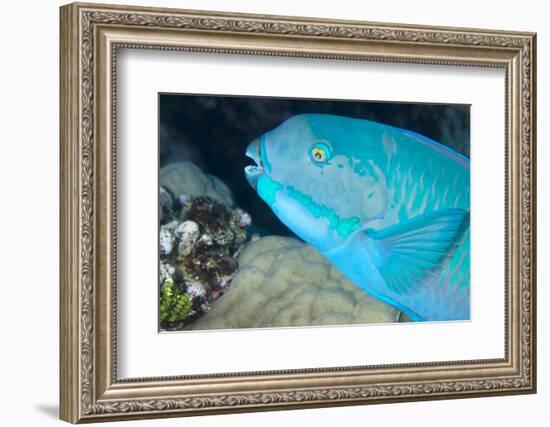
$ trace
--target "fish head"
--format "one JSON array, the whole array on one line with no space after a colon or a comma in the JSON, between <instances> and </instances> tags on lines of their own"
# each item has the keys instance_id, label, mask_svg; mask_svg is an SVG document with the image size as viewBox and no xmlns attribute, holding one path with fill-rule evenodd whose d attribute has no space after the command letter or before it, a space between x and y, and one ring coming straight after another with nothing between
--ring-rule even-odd
<instances>
[{"instance_id":1,"label":"fish head","mask_svg":"<svg viewBox=\"0 0 550 427\"><path fill-rule=\"evenodd\" d=\"M245 167L245 175L250 185L257 189L258 181L261 176L289 185L298 184L299 173L308 167L309 161L304 154L311 139L307 127L294 118L288 120L274 129L262 135L250 143L246 151L246 156L254 160L255 164ZM312 175L309 179L315 179Z\"/></svg>"},{"instance_id":2,"label":"fish head","mask_svg":"<svg viewBox=\"0 0 550 427\"><path fill-rule=\"evenodd\" d=\"M378 218L386 207L387 200L385 188L375 167L366 156L367 152L360 144L353 144L348 133L346 118L337 116L313 114L301 114L290 118L277 127L251 142L245 153L256 164L245 167L245 175L249 183L282 221L301 238L319 248L341 243L349 234L369 221Z\"/></svg>"}]
</instances>

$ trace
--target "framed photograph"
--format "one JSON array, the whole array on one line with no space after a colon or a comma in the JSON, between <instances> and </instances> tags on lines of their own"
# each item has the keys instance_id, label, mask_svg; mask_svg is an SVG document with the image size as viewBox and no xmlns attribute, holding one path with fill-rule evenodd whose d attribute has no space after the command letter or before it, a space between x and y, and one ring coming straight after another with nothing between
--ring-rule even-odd
<instances>
[{"instance_id":1,"label":"framed photograph","mask_svg":"<svg viewBox=\"0 0 550 427\"><path fill-rule=\"evenodd\" d=\"M535 123L536 37L529 33L87 4L73 4L61 7L61 216L60 351L61 419L74 423L83 422L528 393L536 392Z\"/></svg>"}]
</instances>

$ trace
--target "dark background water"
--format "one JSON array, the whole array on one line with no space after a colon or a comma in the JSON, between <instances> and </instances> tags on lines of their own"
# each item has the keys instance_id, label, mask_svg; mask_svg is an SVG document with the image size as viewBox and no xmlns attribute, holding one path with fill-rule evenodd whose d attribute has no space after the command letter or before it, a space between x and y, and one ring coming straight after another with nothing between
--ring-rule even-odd
<instances>
[{"instance_id":1,"label":"dark background water","mask_svg":"<svg viewBox=\"0 0 550 427\"><path fill-rule=\"evenodd\" d=\"M293 234L281 223L247 183L242 169L253 162L244 155L247 145L255 138L272 129L291 116L302 113L327 113L371 120L417 132L447 146L468 157L470 153L470 109L468 105L385 102L299 99L281 98L167 94L159 94L159 122L160 166L173 162L185 160L191 161L207 172L218 177L228 185L232 191L237 205L252 214L254 225L272 234L289 235Z\"/></svg>"}]
</instances>

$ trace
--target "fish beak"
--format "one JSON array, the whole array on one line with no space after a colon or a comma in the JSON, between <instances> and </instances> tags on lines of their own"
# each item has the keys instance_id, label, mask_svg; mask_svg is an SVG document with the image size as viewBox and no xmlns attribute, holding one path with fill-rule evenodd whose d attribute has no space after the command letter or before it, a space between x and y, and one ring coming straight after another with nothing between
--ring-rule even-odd
<instances>
[{"instance_id":1,"label":"fish beak","mask_svg":"<svg viewBox=\"0 0 550 427\"><path fill-rule=\"evenodd\" d=\"M252 159L257 165L249 165L244 168L246 178L250 185L255 189L257 185L257 181L264 172L263 165L261 158L261 148L260 144L259 139L255 139L255 140L251 142L247 148L246 152L246 156Z\"/></svg>"}]
</instances>

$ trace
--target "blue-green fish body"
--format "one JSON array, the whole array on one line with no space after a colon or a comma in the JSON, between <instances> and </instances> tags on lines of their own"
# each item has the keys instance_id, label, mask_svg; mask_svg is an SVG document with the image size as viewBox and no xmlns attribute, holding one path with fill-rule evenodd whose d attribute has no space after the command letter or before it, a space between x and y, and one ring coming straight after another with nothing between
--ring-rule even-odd
<instances>
[{"instance_id":1,"label":"blue-green fish body","mask_svg":"<svg viewBox=\"0 0 550 427\"><path fill-rule=\"evenodd\" d=\"M406 312L415 320L462 320L470 318L469 241L470 180L468 159L444 146L412 132L370 121L324 114L304 114L292 117L250 144L246 152L258 165L245 168L247 179L280 220L302 239L316 248L358 287Z\"/></svg>"}]
</instances>

